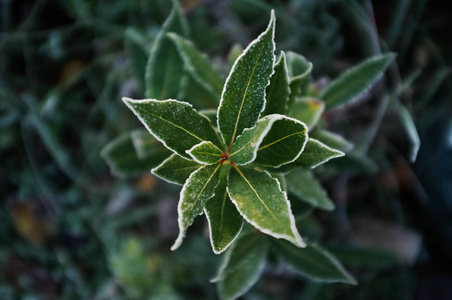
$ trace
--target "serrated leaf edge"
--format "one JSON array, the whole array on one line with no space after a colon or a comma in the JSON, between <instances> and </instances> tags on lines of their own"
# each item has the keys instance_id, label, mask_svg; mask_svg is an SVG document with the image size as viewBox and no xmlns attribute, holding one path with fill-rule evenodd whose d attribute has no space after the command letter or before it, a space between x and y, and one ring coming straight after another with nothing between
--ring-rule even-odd
<instances>
[{"instance_id":1,"label":"serrated leaf edge","mask_svg":"<svg viewBox=\"0 0 452 300\"><path fill-rule=\"evenodd\" d=\"M274 50L276 46L274 39L275 35L275 25L276 21L274 9L271 10L271 15L269 23L265 31L261 33L258 37L249 44L237 58L234 63L225 82L221 95L220 101L217 112L217 120L218 128L221 133L219 118L220 107L222 106L224 99L224 95L228 81L234 72L237 64L243 56L247 53L249 49L261 40L263 36L267 34L271 28L272 34L272 38L271 38ZM234 134L230 142L229 148L230 146L231 148L236 138ZM270 79L274 72L273 68L266 86L270 84ZM223 134L220 135L222 139L224 144L229 144L225 140ZM265 109L266 100L260 112L260 115ZM237 119L235 126L237 130L238 121L240 118L240 113ZM272 64L274 65L275 56L273 53L273 60ZM266 98L266 94L264 89L264 101ZM242 102L243 105L244 98Z\"/></svg>"},{"instance_id":2,"label":"serrated leaf edge","mask_svg":"<svg viewBox=\"0 0 452 300\"><path fill-rule=\"evenodd\" d=\"M295 219L292 212L291 205L286 192L282 190L281 185L278 179L271 176L269 172L265 170L259 172L265 173L276 181L278 185L278 191L283 193L285 200L286 205L288 206L289 212L289 216L291 227L292 232L294 235L294 237L284 234L276 234L271 231L261 227L256 223L243 214L238 207L238 205L234 199L230 196L231 201L233 202L239 212L246 221L262 232L278 239L284 239L289 241L301 248L303 248L307 245L299 234L297 227L296 229L296 224ZM257 193L243 174L244 173L240 172L237 166L234 167L242 177L250 186L253 190L258 195ZM228 195L230 195L229 190L229 182L228 180L227 192L228 190ZM264 204L265 208L267 206Z\"/></svg>"}]
</instances>

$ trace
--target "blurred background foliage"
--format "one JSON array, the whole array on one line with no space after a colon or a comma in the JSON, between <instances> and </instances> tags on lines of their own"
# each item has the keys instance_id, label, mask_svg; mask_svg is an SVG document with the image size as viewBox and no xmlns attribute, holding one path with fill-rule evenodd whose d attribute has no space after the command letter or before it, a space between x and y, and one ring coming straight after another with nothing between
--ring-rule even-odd
<instances>
[{"instance_id":1,"label":"blurred background foliage","mask_svg":"<svg viewBox=\"0 0 452 300\"><path fill-rule=\"evenodd\" d=\"M198 219L181 249L175 252L168 251L178 231L176 208L179 188L163 182L148 173L122 178L113 175L99 154L103 146L112 139L141 125L119 100L123 96L142 98L144 94L144 73L149 50L172 6L171 1L39 0L6 0L0 2L0 200L0 299L216 299L215 285L210 283L220 259L212 253L207 238L206 224ZM343 135L368 157L346 157L330 164L343 172L341 177L324 177L327 190L337 206L333 213L315 212L315 218L302 224L302 231L320 239L359 280L358 286L320 284L303 280L285 267L268 266L261 281L243 298L259 299L452 299L452 173L451 42L452 14L444 1L410 0L387 1L329 0L182 0L181 4L189 22L191 39L225 74L228 53L233 45L246 45L265 28L270 9L275 8L277 17L276 48L299 52L314 64L315 89L366 57L390 50L397 53L397 64L392 66L385 79L360 101L329 112L324 117L324 126ZM405 117L412 115L422 145L413 164L419 138ZM353 242L363 248L347 248L342 241Z\"/></svg>"}]
</instances>

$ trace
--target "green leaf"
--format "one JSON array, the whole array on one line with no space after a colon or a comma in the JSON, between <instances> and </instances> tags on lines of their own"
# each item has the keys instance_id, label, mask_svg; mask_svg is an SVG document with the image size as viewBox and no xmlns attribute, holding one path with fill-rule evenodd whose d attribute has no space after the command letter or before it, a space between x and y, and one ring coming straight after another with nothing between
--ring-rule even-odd
<instances>
[{"instance_id":1,"label":"green leaf","mask_svg":"<svg viewBox=\"0 0 452 300\"><path fill-rule=\"evenodd\" d=\"M300 168L295 170L294 170L286 175L286 183L291 195L295 196L299 199L316 207L326 210L334 210L334 203L331 201L326 192L321 185L315 178L310 170Z\"/></svg>"},{"instance_id":2,"label":"green leaf","mask_svg":"<svg viewBox=\"0 0 452 300\"><path fill-rule=\"evenodd\" d=\"M108 143L101 151L101 155L106 161L115 175L122 177L128 175L136 174L148 171L160 163L169 153L168 149L163 148L158 145L149 152L143 157L138 156L133 143L130 133L126 133Z\"/></svg>"},{"instance_id":3,"label":"green leaf","mask_svg":"<svg viewBox=\"0 0 452 300\"><path fill-rule=\"evenodd\" d=\"M209 224L210 238L212 248L215 254L219 254L226 250L233 242L239 234L243 226L243 219L230 199L226 189L227 183L227 176L231 166L224 164L221 170L219 183L215 190L215 195L210 199L207 202L204 209Z\"/></svg>"},{"instance_id":4,"label":"green leaf","mask_svg":"<svg viewBox=\"0 0 452 300\"><path fill-rule=\"evenodd\" d=\"M392 62L396 54L390 53L383 55L377 55L370 58L349 70L333 81L322 93L321 98L325 101L326 109L336 108L357 98L368 90L375 82L381 78L385 70Z\"/></svg>"},{"instance_id":5,"label":"green leaf","mask_svg":"<svg viewBox=\"0 0 452 300\"><path fill-rule=\"evenodd\" d=\"M322 129L317 129L311 133L310 134L311 137L325 144L334 149L345 152L348 152L354 148L354 144L347 140L343 137L333 132Z\"/></svg>"},{"instance_id":6,"label":"green leaf","mask_svg":"<svg viewBox=\"0 0 452 300\"><path fill-rule=\"evenodd\" d=\"M243 134L237 138L229 154L229 159L236 164L243 165L247 164L255 160L257 153L259 147L264 138L270 130L274 122L284 117L281 115L271 115L263 118L258 121L254 127L244 130Z\"/></svg>"},{"instance_id":7,"label":"green leaf","mask_svg":"<svg viewBox=\"0 0 452 300\"><path fill-rule=\"evenodd\" d=\"M227 58L228 66L228 70L231 70L235 62L241 54L243 51L243 47L239 44L234 44L229 51Z\"/></svg>"},{"instance_id":8,"label":"green leaf","mask_svg":"<svg viewBox=\"0 0 452 300\"><path fill-rule=\"evenodd\" d=\"M341 157L345 155L343 152L335 149L333 149L317 140L313 139L314 138L309 138L305 148L303 152L295 162L296 166L301 166L313 169L322 164L334 158Z\"/></svg>"},{"instance_id":9,"label":"green leaf","mask_svg":"<svg viewBox=\"0 0 452 300\"><path fill-rule=\"evenodd\" d=\"M215 109L202 109L204 110L199 110L199 113L203 115L209 119L212 125L215 124L217 124L217 118L216 120L217 114L217 110Z\"/></svg>"},{"instance_id":10,"label":"green leaf","mask_svg":"<svg viewBox=\"0 0 452 300\"><path fill-rule=\"evenodd\" d=\"M332 160L328 165L331 167L336 169L340 171L345 171L356 174L375 174L379 168L377 164L370 158L365 154L361 152L355 151L348 152L347 155L340 159L336 160Z\"/></svg>"},{"instance_id":11,"label":"green leaf","mask_svg":"<svg viewBox=\"0 0 452 300\"><path fill-rule=\"evenodd\" d=\"M174 33L167 33L168 37L173 40L184 62L186 69L193 79L208 92L219 99L223 88L224 80L219 74L217 70L214 69L212 63L208 60L207 56L198 51L191 41L185 39Z\"/></svg>"},{"instance_id":12,"label":"green leaf","mask_svg":"<svg viewBox=\"0 0 452 300\"><path fill-rule=\"evenodd\" d=\"M305 57L297 53L288 50L287 55L287 63L290 80L289 87L290 87L289 102L288 106L290 110L295 99L300 93L300 89L306 89L310 81L310 76L312 69L312 63L308 62Z\"/></svg>"},{"instance_id":13,"label":"green leaf","mask_svg":"<svg viewBox=\"0 0 452 300\"><path fill-rule=\"evenodd\" d=\"M207 92L201 85L188 74L188 71L185 70L186 75L182 80L180 93L177 98L178 100L187 102L193 105L195 109L215 108L215 121L216 119L216 114L219 100L219 96L216 96L211 93ZM211 124L217 124L216 123Z\"/></svg>"},{"instance_id":14,"label":"green leaf","mask_svg":"<svg viewBox=\"0 0 452 300\"><path fill-rule=\"evenodd\" d=\"M246 48L236 61L226 81L220 102L218 113L218 127L225 143L230 149L237 136L241 134L245 128L250 128L254 126L265 106L265 91L271 75L273 71L274 57L274 36L275 18L273 10L271 14L271 19L267 28L263 33Z\"/></svg>"},{"instance_id":15,"label":"green leaf","mask_svg":"<svg viewBox=\"0 0 452 300\"><path fill-rule=\"evenodd\" d=\"M363 267L368 268L373 270L375 269L388 268L395 265L400 264L400 259L393 253L389 251L374 248L352 245L334 245L328 246L328 250L334 254L342 263L359 267Z\"/></svg>"},{"instance_id":16,"label":"green leaf","mask_svg":"<svg viewBox=\"0 0 452 300\"><path fill-rule=\"evenodd\" d=\"M181 245L188 227L192 224L195 218L202 213L206 202L213 197L216 186L218 186L221 163L214 165L207 165L200 168L191 174L185 183L181 191L178 206L178 216L179 234L175 242L171 248L172 252L175 250Z\"/></svg>"},{"instance_id":17,"label":"green leaf","mask_svg":"<svg viewBox=\"0 0 452 300\"><path fill-rule=\"evenodd\" d=\"M409 111L401 103L398 107L398 113L400 120L407 135L409 139L411 146L409 152L409 159L411 163L414 163L416 159L418 151L419 151L421 142L420 143L420 138L413 120Z\"/></svg>"},{"instance_id":18,"label":"green leaf","mask_svg":"<svg viewBox=\"0 0 452 300\"><path fill-rule=\"evenodd\" d=\"M186 159L176 154L173 154L169 157L158 166L151 170L152 173L162 179L171 183L182 185L184 184L191 174L202 166L198 163L192 160Z\"/></svg>"},{"instance_id":19,"label":"green leaf","mask_svg":"<svg viewBox=\"0 0 452 300\"><path fill-rule=\"evenodd\" d=\"M231 199L239 211L246 220L256 228L263 232L276 238L282 238L290 241L299 247L303 247L304 243L295 225L295 222L286 193L281 190L280 184L276 179L272 178L268 172L263 172L236 166L234 166L229 173L228 182L228 193Z\"/></svg>"},{"instance_id":20,"label":"green leaf","mask_svg":"<svg viewBox=\"0 0 452 300\"><path fill-rule=\"evenodd\" d=\"M356 280L349 274L335 257L324 249L317 245L309 242L306 247L301 249L281 240L277 241L275 240L272 244L275 253L294 268L302 275L314 281L325 282L342 282L354 285L357 284Z\"/></svg>"},{"instance_id":21,"label":"green leaf","mask_svg":"<svg viewBox=\"0 0 452 300\"><path fill-rule=\"evenodd\" d=\"M148 130L151 133L169 149L186 158L191 158L185 151L204 141L211 141L216 145L221 147L222 145L214 129L208 119L194 110L190 104L174 100L169 100L161 101L153 99L135 100L128 98L123 98L124 103L131 109Z\"/></svg>"},{"instance_id":22,"label":"green leaf","mask_svg":"<svg viewBox=\"0 0 452 300\"><path fill-rule=\"evenodd\" d=\"M149 132L145 130L139 130L135 130L131 132L130 136L132 140L134 148L135 148L136 154L139 159L145 159L151 156L155 157L156 161L160 160L160 163L172 153L165 147L153 136Z\"/></svg>"},{"instance_id":23,"label":"green leaf","mask_svg":"<svg viewBox=\"0 0 452 300\"><path fill-rule=\"evenodd\" d=\"M182 15L178 2L173 0L173 7L171 12L160 31L152 46L148 61L146 67L146 97L149 98L161 99L176 98L180 89L184 65L173 42L165 35L169 32L174 32L183 36L187 36L188 32L186 21Z\"/></svg>"},{"instance_id":24,"label":"green leaf","mask_svg":"<svg viewBox=\"0 0 452 300\"><path fill-rule=\"evenodd\" d=\"M304 148L308 139L308 129L306 125L300 121L289 117L283 116L283 118L276 120L260 145L257 152L257 156L254 162L264 166L273 167L277 168L285 164L291 163L298 158L303 151Z\"/></svg>"},{"instance_id":25,"label":"green leaf","mask_svg":"<svg viewBox=\"0 0 452 300\"><path fill-rule=\"evenodd\" d=\"M288 114L288 116L294 118L303 122L307 125L310 130L316 126L324 110L325 105L323 101L310 97L298 97L294 101Z\"/></svg>"},{"instance_id":26,"label":"green leaf","mask_svg":"<svg viewBox=\"0 0 452 300\"><path fill-rule=\"evenodd\" d=\"M287 111L288 105L289 94L290 90L289 87L289 83L288 72L286 62L285 53L281 51L281 55L279 60L276 64L274 68L274 72L270 79L270 83L266 89L266 106L263 115L278 114L283 114Z\"/></svg>"},{"instance_id":27,"label":"green leaf","mask_svg":"<svg viewBox=\"0 0 452 300\"><path fill-rule=\"evenodd\" d=\"M241 235L233 245L227 252L220 268L218 276L211 281L217 282L218 292L220 299L224 300L235 299L247 292L257 281L260 277L264 269L268 250L268 241L265 236L254 232L248 232Z\"/></svg>"},{"instance_id":28,"label":"green leaf","mask_svg":"<svg viewBox=\"0 0 452 300\"><path fill-rule=\"evenodd\" d=\"M187 153L197 162L201 164L213 164L218 162L222 159L223 153L219 148L215 146L212 142L208 141L205 141L192 147L191 149L187 150Z\"/></svg>"}]
</instances>

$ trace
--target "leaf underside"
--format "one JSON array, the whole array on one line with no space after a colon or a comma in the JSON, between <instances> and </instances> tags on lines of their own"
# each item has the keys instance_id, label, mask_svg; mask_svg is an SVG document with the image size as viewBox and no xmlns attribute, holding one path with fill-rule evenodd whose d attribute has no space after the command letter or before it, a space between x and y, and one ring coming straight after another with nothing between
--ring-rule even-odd
<instances>
[{"instance_id":1,"label":"leaf underside","mask_svg":"<svg viewBox=\"0 0 452 300\"><path fill-rule=\"evenodd\" d=\"M310 97L300 97L295 99L293 103L289 112L289 116L303 122L307 125L310 130L316 126L324 110L324 106L325 106L324 102L314 98Z\"/></svg>"}]
</instances>

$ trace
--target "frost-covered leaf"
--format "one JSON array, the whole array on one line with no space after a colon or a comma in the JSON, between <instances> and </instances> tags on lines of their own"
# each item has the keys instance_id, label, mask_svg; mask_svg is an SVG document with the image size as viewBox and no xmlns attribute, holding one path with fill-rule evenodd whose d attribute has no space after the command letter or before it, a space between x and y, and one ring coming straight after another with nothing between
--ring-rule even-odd
<instances>
[{"instance_id":1,"label":"frost-covered leaf","mask_svg":"<svg viewBox=\"0 0 452 300\"><path fill-rule=\"evenodd\" d=\"M169 182L181 185L183 185L192 173L201 167L202 165L192 160L186 159L174 153L164 161L158 166L152 169L152 173L162 179Z\"/></svg>"},{"instance_id":2,"label":"frost-covered leaf","mask_svg":"<svg viewBox=\"0 0 452 300\"><path fill-rule=\"evenodd\" d=\"M316 207L326 210L334 210L334 203L331 201L326 192L319 182L315 178L310 170L299 168L285 175L286 183L291 195L295 196L299 199Z\"/></svg>"},{"instance_id":3,"label":"frost-covered leaf","mask_svg":"<svg viewBox=\"0 0 452 300\"><path fill-rule=\"evenodd\" d=\"M183 36L188 36L188 31L186 21L183 16L179 6L178 1L173 1L173 7L171 12L160 31L152 46L148 61L146 67L146 97L151 98L160 99L177 98L181 84L184 65L173 42L165 35L169 32L173 32Z\"/></svg>"},{"instance_id":4,"label":"frost-covered leaf","mask_svg":"<svg viewBox=\"0 0 452 300\"><path fill-rule=\"evenodd\" d=\"M297 53L288 50L287 55L287 63L290 80L289 87L290 87L289 102L289 111L296 97L300 94L300 91L306 89L310 81L310 75L312 68L312 63L308 62L305 57Z\"/></svg>"},{"instance_id":5,"label":"frost-covered leaf","mask_svg":"<svg viewBox=\"0 0 452 300\"><path fill-rule=\"evenodd\" d=\"M227 251L217 276L213 281L218 282L217 285L219 297L223 300L236 299L248 291L257 281L260 277L264 269L268 250L268 241L265 236L254 232L248 232L241 235L229 250Z\"/></svg>"},{"instance_id":6,"label":"frost-covered leaf","mask_svg":"<svg viewBox=\"0 0 452 300\"><path fill-rule=\"evenodd\" d=\"M168 36L175 44L184 62L186 69L190 75L206 92L210 93L218 99L220 98L224 83L224 79L220 75L217 70L215 70L212 64L208 59L207 56L199 52L193 44L192 42L174 33L169 33Z\"/></svg>"},{"instance_id":7,"label":"frost-covered leaf","mask_svg":"<svg viewBox=\"0 0 452 300\"><path fill-rule=\"evenodd\" d=\"M215 189L218 184L221 164L220 163L215 165L206 165L200 168L196 171L192 173L185 183L181 191L178 206L178 216L179 234L174 244L170 249L174 251L181 245L188 227L192 224L197 215L202 214L205 204L214 194Z\"/></svg>"},{"instance_id":8,"label":"frost-covered leaf","mask_svg":"<svg viewBox=\"0 0 452 300\"><path fill-rule=\"evenodd\" d=\"M400 264L400 259L392 252L373 247L367 247L352 245L345 245L332 245L328 246L328 250L336 256L342 263L359 267L372 269L372 270L384 268L388 268L395 265Z\"/></svg>"},{"instance_id":9,"label":"frost-covered leaf","mask_svg":"<svg viewBox=\"0 0 452 300\"><path fill-rule=\"evenodd\" d=\"M238 137L233 145L229 154L229 159L235 163L240 165L244 165L249 163L253 161L256 157L258 149L265 136L266 136L274 122L282 118L282 115L271 115L263 118L258 121L254 127L244 130L243 134Z\"/></svg>"},{"instance_id":10,"label":"frost-covered leaf","mask_svg":"<svg viewBox=\"0 0 452 300\"><path fill-rule=\"evenodd\" d=\"M257 156L254 162L264 166L273 167L279 167L285 164L291 163L299 157L305 147L308 137L308 128L304 123L298 120L284 116L277 120L276 120L260 145L257 152Z\"/></svg>"},{"instance_id":11,"label":"frost-covered leaf","mask_svg":"<svg viewBox=\"0 0 452 300\"><path fill-rule=\"evenodd\" d=\"M321 98L325 101L326 109L331 109L352 101L368 90L375 82L381 78L385 70L391 63L395 57L394 53L374 56L368 59L349 70L333 81L322 93Z\"/></svg>"},{"instance_id":12,"label":"frost-covered leaf","mask_svg":"<svg viewBox=\"0 0 452 300\"><path fill-rule=\"evenodd\" d=\"M178 100L187 102L193 105L194 108L196 109L215 108L215 115L216 113L216 109L218 106L219 98L211 93L207 92L201 85L188 74L188 71L185 70L186 76L183 77L181 84L181 88L177 98ZM211 123L216 125L216 123Z\"/></svg>"},{"instance_id":13,"label":"frost-covered leaf","mask_svg":"<svg viewBox=\"0 0 452 300\"><path fill-rule=\"evenodd\" d=\"M314 281L323 282L341 282L356 285L357 283L355 279L347 272L339 261L330 253L316 244L308 242L306 248L298 248L289 243L282 240L275 240L272 244L275 253L302 275Z\"/></svg>"},{"instance_id":14,"label":"frost-covered leaf","mask_svg":"<svg viewBox=\"0 0 452 300\"><path fill-rule=\"evenodd\" d=\"M219 254L226 250L236 238L239 234L243 225L243 219L230 199L226 189L227 183L227 176L231 166L224 164L221 170L219 183L216 188L214 197L208 200L204 209L209 224L210 238L211 243L214 253Z\"/></svg>"},{"instance_id":15,"label":"frost-covered leaf","mask_svg":"<svg viewBox=\"0 0 452 300\"><path fill-rule=\"evenodd\" d=\"M295 222L286 193L281 190L280 183L275 179L271 177L269 173L250 169L243 167L234 166L229 173L227 190L231 199L241 214L248 222L261 231L276 238L282 238L290 241L299 247L303 247L304 243L295 225Z\"/></svg>"},{"instance_id":16,"label":"frost-covered leaf","mask_svg":"<svg viewBox=\"0 0 452 300\"><path fill-rule=\"evenodd\" d=\"M208 119L194 110L190 104L174 100L169 100L161 101L153 99L135 100L128 98L122 98L126 105L133 111L148 130L151 133L167 147L178 154L186 158L191 158L185 151L204 141L212 141L216 146L223 147L213 127Z\"/></svg>"},{"instance_id":17,"label":"frost-covered leaf","mask_svg":"<svg viewBox=\"0 0 452 300\"><path fill-rule=\"evenodd\" d=\"M285 53L281 51L281 55L278 61L275 65L273 74L270 79L270 83L266 89L266 105L264 110L263 115L278 114L282 114L286 113L288 107L289 91L290 93L289 84L288 72L286 62Z\"/></svg>"},{"instance_id":18,"label":"frost-covered leaf","mask_svg":"<svg viewBox=\"0 0 452 300\"><path fill-rule=\"evenodd\" d=\"M141 157L138 156L133 143L130 133L126 133L108 143L101 151L101 155L109 165L113 174L119 176L123 176L145 172L146 172L162 162L170 153L168 150L159 143L155 144L153 148L148 151L145 156Z\"/></svg>"},{"instance_id":19,"label":"frost-covered leaf","mask_svg":"<svg viewBox=\"0 0 452 300\"><path fill-rule=\"evenodd\" d=\"M411 163L415 162L417 156L418 150L419 152L421 141L420 143L420 138L413 120L409 111L401 103L398 107L398 112L400 120L407 135L409 139L411 145L408 156Z\"/></svg>"},{"instance_id":20,"label":"frost-covered leaf","mask_svg":"<svg viewBox=\"0 0 452 300\"><path fill-rule=\"evenodd\" d=\"M313 138L309 138L307 143L303 152L299 157L294 163L298 166L300 166L312 169L334 158L341 157L345 155L343 152L332 148Z\"/></svg>"},{"instance_id":21,"label":"frost-covered leaf","mask_svg":"<svg viewBox=\"0 0 452 300\"><path fill-rule=\"evenodd\" d=\"M325 105L323 101L310 97L298 97L292 104L291 108L289 111L288 116L294 118L303 122L307 125L310 130L316 126L324 110Z\"/></svg>"},{"instance_id":22,"label":"frost-covered leaf","mask_svg":"<svg viewBox=\"0 0 452 300\"><path fill-rule=\"evenodd\" d=\"M311 137L318 140L323 143L334 149L345 152L348 152L354 148L354 144L347 140L343 137L340 135L330 131L323 129L317 129L309 134Z\"/></svg>"},{"instance_id":23,"label":"frost-covered leaf","mask_svg":"<svg viewBox=\"0 0 452 300\"><path fill-rule=\"evenodd\" d=\"M354 150L349 152L345 156L340 159L329 161L328 166L340 171L346 171L352 173L356 173L373 174L378 171L378 165L370 158L365 154L358 151Z\"/></svg>"},{"instance_id":24,"label":"frost-covered leaf","mask_svg":"<svg viewBox=\"0 0 452 300\"><path fill-rule=\"evenodd\" d=\"M263 33L246 48L236 61L226 81L223 91L218 112L218 127L226 145L230 148L237 137L242 133L245 128L249 128L254 126L265 106L265 91L271 75L273 71L274 57L274 38L275 18L273 10L271 14L271 19L267 28Z\"/></svg>"},{"instance_id":25,"label":"frost-covered leaf","mask_svg":"<svg viewBox=\"0 0 452 300\"><path fill-rule=\"evenodd\" d=\"M187 150L187 152L192 158L192 159L201 164L213 164L219 162L222 158L223 152L211 142L209 141L205 141L192 147L191 149Z\"/></svg>"}]
</instances>

